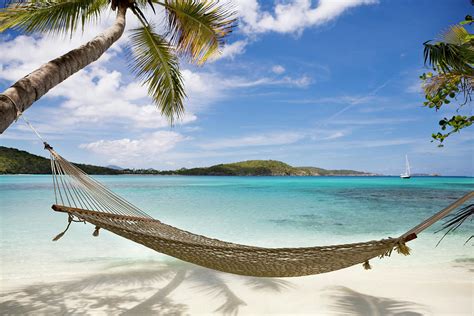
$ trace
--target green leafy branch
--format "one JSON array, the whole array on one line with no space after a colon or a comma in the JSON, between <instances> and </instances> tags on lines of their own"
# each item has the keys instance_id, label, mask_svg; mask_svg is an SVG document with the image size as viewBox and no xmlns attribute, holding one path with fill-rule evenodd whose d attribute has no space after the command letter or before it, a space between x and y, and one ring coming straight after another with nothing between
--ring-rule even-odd
<instances>
[{"instance_id":1,"label":"green leafy branch","mask_svg":"<svg viewBox=\"0 0 474 316\"><path fill-rule=\"evenodd\" d=\"M430 41L424 43L424 58L425 64L432 67L433 72L424 73L419 77L423 82L423 87L425 94L424 106L438 110L454 101L459 101L458 105L457 112L465 105L472 101L474 70L474 35L467 31L464 25L470 25L474 22L472 16L468 15L465 20L451 27L444 33L440 36L440 40L433 43ZM439 146L443 147L443 141L452 134L472 125L474 120L474 116L462 115L457 114L451 117L442 119L439 123L442 132L432 134L433 141L439 141Z\"/></svg>"}]
</instances>

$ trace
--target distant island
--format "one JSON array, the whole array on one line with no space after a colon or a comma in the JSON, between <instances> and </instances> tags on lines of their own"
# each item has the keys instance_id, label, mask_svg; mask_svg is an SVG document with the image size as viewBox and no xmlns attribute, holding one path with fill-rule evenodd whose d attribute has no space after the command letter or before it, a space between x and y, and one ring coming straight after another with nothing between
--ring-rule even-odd
<instances>
[{"instance_id":1,"label":"distant island","mask_svg":"<svg viewBox=\"0 0 474 316\"><path fill-rule=\"evenodd\" d=\"M172 170L168 170L162 171L154 169L123 169L117 166L112 166L104 167L85 164L73 163L88 174L105 175L135 174L162 175L223 176L375 176L376 174L352 170L330 170L314 167L294 167L280 161L270 160L250 160L246 161L224 164L220 164L208 167ZM18 149L0 146L0 174L50 174L50 159L29 153Z\"/></svg>"},{"instance_id":2,"label":"distant island","mask_svg":"<svg viewBox=\"0 0 474 316\"><path fill-rule=\"evenodd\" d=\"M294 167L280 161L270 160L249 160L247 161L214 165L214 166L198 168L192 168L188 169L184 168L177 170L161 171L158 173L166 175L201 175L224 176L370 176L375 174L351 170L329 170L313 167ZM136 170L133 172L137 172L140 170Z\"/></svg>"}]
</instances>

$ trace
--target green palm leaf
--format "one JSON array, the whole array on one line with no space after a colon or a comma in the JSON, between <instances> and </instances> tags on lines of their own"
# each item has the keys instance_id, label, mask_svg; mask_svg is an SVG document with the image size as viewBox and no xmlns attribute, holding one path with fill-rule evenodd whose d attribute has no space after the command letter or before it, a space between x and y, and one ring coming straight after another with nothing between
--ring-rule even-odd
<instances>
[{"instance_id":1,"label":"green palm leaf","mask_svg":"<svg viewBox=\"0 0 474 316\"><path fill-rule=\"evenodd\" d=\"M184 112L183 100L185 95L182 78L180 73L178 60L168 42L158 34L154 32L152 26L148 25L132 30L130 36L133 50L131 68L138 78L144 82L148 87L148 92L161 111L162 115L166 116L172 124L175 119L181 117Z\"/></svg>"},{"instance_id":2,"label":"green palm leaf","mask_svg":"<svg viewBox=\"0 0 474 316\"><path fill-rule=\"evenodd\" d=\"M452 26L449 30L440 36L441 41L433 43L425 42L424 55L425 63L433 66L442 72L446 73L454 71L464 74L473 75L474 55L474 40L471 34L469 34L463 26Z\"/></svg>"},{"instance_id":3,"label":"green palm leaf","mask_svg":"<svg viewBox=\"0 0 474 316\"><path fill-rule=\"evenodd\" d=\"M164 6L167 12L168 24L170 31L171 43L177 47L178 51L185 56L189 57L191 61L200 64L204 63L208 58L218 53L219 48L224 42L225 37L230 33L235 25L234 11L226 9L216 1L180 0L165 0L165 3L155 2Z\"/></svg>"},{"instance_id":4,"label":"green palm leaf","mask_svg":"<svg viewBox=\"0 0 474 316\"><path fill-rule=\"evenodd\" d=\"M79 23L83 30L85 23L93 20L97 20L101 11L108 5L108 0L33 0L31 1L21 1L12 3L7 7L0 10L0 32L10 29L16 29L28 33L36 32L47 33L66 33L75 31Z\"/></svg>"}]
</instances>

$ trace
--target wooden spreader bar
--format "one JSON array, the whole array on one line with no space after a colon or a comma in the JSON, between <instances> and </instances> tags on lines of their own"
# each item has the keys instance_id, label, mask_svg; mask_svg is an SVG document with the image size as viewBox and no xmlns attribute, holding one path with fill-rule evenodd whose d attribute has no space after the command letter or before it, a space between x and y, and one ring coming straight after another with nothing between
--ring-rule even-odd
<instances>
[{"instance_id":1,"label":"wooden spreader bar","mask_svg":"<svg viewBox=\"0 0 474 316\"><path fill-rule=\"evenodd\" d=\"M152 218L148 218L132 216L123 215L94 211L88 210L66 206L54 204L52 205L52 209L57 212L61 212L71 214L71 213L76 214L88 215L93 216L98 216L100 217L105 215L106 217L121 220L131 221L152 222L160 222L160 221Z\"/></svg>"}]
</instances>

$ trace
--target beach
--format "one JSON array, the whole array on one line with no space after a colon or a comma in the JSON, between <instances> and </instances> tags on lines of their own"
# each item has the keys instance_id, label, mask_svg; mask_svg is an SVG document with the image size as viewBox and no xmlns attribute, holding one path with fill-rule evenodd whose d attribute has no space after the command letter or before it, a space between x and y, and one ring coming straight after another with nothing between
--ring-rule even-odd
<instances>
[{"instance_id":1,"label":"beach","mask_svg":"<svg viewBox=\"0 0 474 316\"><path fill-rule=\"evenodd\" d=\"M436 246L442 234L434 232L441 227L439 223L408 244L412 250L410 257L397 254L381 259L375 258L370 261L372 269L367 271L360 265L337 271L318 275L294 278L258 278L239 276L206 269L168 257L105 231L92 238L93 226L75 222L61 240L52 243L51 238L63 230L67 223L66 216L49 210L53 200L50 176L25 176L0 176L0 190L3 206L0 216L2 261L0 310L7 315L33 314L148 315L155 314L170 315L223 314L255 315L273 314L292 315L472 315L474 296L472 242L464 245L474 226L470 222ZM472 189L474 184L471 178L439 177L404 180L392 177L171 177L101 176L97 178L156 218L183 229L229 241L259 246L278 247L325 245L380 239L401 234Z\"/></svg>"},{"instance_id":2,"label":"beach","mask_svg":"<svg viewBox=\"0 0 474 316\"><path fill-rule=\"evenodd\" d=\"M401 267L387 262L378 262L372 270L366 271L360 266L330 273L306 277L266 279L231 275L180 263L164 263L159 261L137 262L106 268L102 271L58 282L43 282L14 290L3 289L1 308L4 314L15 315L27 313L40 314L141 315L158 314L162 315L229 314L254 315L275 314L296 315L472 315L472 260L445 264L426 264L418 266Z\"/></svg>"}]
</instances>

